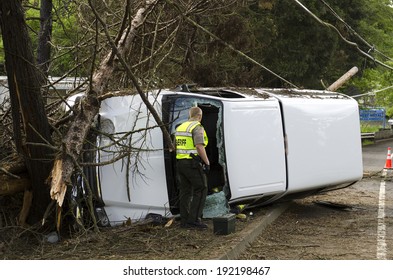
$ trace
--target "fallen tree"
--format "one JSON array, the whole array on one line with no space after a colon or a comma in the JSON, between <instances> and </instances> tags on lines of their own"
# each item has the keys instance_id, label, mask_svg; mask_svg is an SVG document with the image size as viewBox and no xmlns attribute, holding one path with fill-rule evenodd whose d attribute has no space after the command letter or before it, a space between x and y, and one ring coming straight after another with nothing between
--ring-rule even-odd
<instances>
[{"instance_id":1,"label":"fallen tree","mask_svg":"<svg viewBox=\"0 0 393 280\"><path fill-rule=\"evenodd\" d=\"M7 175L1 175L0 177L0 181L2 182L0 186L0 196L7 195L11 195L16 193L25 191L26 189L30 189L31 183L29 178L26 173L26 175L25 176L16 178L10 177Z\"/></svg>"},{"instance_id":2,"label":"fallen tree","mask_svg":"<svg viewBox=\"0 0 393 280\"><path fill-rule=\"evenodd\" d=\"M21 158L17 157L12 157L12 160L10 159L0 166L0 196L9 196L24 192L23 204L18 216L18 224L24 226L25 226L29 214L30 208L32 203L33 195L30 177L28 173L25 165Z\"/></svg>"},{"instance_id":3,"label":"fallen tree","mask_svg":"<svg viewBox=\"0 0 393 280\"><path fill-rule=\"evenodd\" d=\"M49 178L50 182L50 192L51 198L57 202L58 212L59 213L63 204L67 188L71 183L70 178L78 164L77 164L82 151L84 141L90 129L95 116L97 115L100 105L100 96L104 95L108 84L119 61L127 70L127 74L132 81L138 92L155 118L158 124L162 124L162 122L152 106L147 100L145 93L134 76L124 60L124 58L131 50L132 44L136 37L138 29L142 26L147 16L155 7L159 1L144 1L144 3L130 20L130 24L121 29L116 41L112 41L105 24L100 18L91 1L88 2L98 20L103 26L111 46L110 50L92 75L89 87L79 105L74 111L75 116L62 142L62 152L56 157L53 169ZM165 129L164 125L161 125L166 139L170 139L169 133ZM129 15L127 7L123 23L126 22ZM59 229L59 222L56 227Z\"/></svg>"}]
</instances>

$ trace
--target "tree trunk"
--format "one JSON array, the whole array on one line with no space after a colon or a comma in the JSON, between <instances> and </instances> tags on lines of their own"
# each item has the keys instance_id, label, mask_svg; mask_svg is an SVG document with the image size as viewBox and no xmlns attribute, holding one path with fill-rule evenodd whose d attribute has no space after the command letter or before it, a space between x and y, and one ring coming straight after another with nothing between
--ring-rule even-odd
<instances>
[{"instance_id":1,"label":"tree trunk","mask_svg":"<svg viewBox=\"0 0 393 280\"><path fill-rule=\"evenodd\" d=\"M50 199L48 187L45 182L48 177L52 163L52 150L47 147L51 144L51 139L49 127L40 90L41 90L41 78L40 73L35 66L36 65L32 50L32 46L25 21L23 8L21 4L21 0L13 1L0 1L0 24L2 33L5 56L5 60L12 110L14 137L18 153L22 155L25 160L28 171L31 181L31 185L33 196L32 207L30 213L28 222L33 223L37 222L42 218Z\"/></svg>"},{"instance_id":2,"label":"tree trunk","mask_svg":"<svg viewBox=\"0 0 393 280\"><path fill-rule=\"evenodd\" d=\"M52 4L52 0L41 0L40 15L40 28L38 44L37 57L37 63L39 67L45 76L49 75L48 74L49 64L50 58L51 48L50 44L52 31L52 10L53 6Z\"/></svg>"}]
</instances>

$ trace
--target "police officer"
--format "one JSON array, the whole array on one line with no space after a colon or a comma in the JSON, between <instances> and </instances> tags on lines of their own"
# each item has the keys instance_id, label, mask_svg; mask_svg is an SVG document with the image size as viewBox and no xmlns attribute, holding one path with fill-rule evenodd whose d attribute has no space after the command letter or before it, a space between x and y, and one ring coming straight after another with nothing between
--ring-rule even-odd
<instances>
[{"instance_id":1,"label":"police officer","mask_svg":"<svg viewBox=\"0 0 393 280\"><path fill-rule=\"evenodd\" d=\"M179 182L180 209L181 227L194 228L204 229L208 226L201 221L202 214L207 194L207 174L210 169L210 163L206 153L205 147L208 143L208 139L205 131L200 122L202 118L202 110L198 107L192 107L189 111L189 120L177 127L175 136L176 144L177 171Z\"/></svg>"}]
</instances>

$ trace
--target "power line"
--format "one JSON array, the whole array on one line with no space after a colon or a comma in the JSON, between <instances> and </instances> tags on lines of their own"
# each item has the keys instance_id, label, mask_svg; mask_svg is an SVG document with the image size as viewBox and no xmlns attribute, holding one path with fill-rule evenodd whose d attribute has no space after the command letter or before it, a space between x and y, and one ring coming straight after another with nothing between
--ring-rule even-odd
<instances>
[{"instance_id":1,"label":"power line","mask_svg":"<svg viewBox=\"0 0 393 280\"><path fill-rule=\"evenodd\" d=\"M389 86L379 90L366 92L367 93L352 96L353 98L358 97L359 97L367 95L374 95L379 92L387 90L393 88L393 84L392 86Z\"/></svg>"},{"instance_id":2,"label":"power line","mask_svg":"<svg viewBox=\"0 0 393 280\"><path fill-rule=\"evenodd\" d=\"M244 53L238 50L230 44L220 38L193 20L182 11L182 10L177 4L170 0L166 0L166 2L176 9L179 13L185 20L201 30L207 34L211 37L219 41L231 50L250 61L251 62L259 66L274 76L278 78L289 85L295 88L299 88L299 87L287 80L268 68Z\"/></svg>"},{"instance_id":3,"label":"power line","mask_svg":"<svg viewBox=\"0 0 393 280\"><path fill-rule=\"evenodd\" d=\"M390 66L385 64L362 50L361 50L357 44L345 38L336 27L329 23L323 21L300 2L298 0L294 0L295 2L296 3L310 15L317 21L321 24L330 28L331 28L336 31L343 41L352 46L356 48L361 54L375 62L382 66L387 68L393 71L393 67Z\"/></svg>"},{"instance_id":4,"label":"power line","mask_svg":"<svg viewBox=\"0 0 393 280\"><path fill-rule=\"evenodd\" d=\"M334 16L346 26L351 33L357 37L366 45L372 50L378 53L384 57L384 58L389 60L393 60L393 59L389 57L375 48L375 46L369 43L361 36L347 23L338 15L335 11L326 1L322 0L320 0L331 12Z\"/></svg>"}]
</instances>

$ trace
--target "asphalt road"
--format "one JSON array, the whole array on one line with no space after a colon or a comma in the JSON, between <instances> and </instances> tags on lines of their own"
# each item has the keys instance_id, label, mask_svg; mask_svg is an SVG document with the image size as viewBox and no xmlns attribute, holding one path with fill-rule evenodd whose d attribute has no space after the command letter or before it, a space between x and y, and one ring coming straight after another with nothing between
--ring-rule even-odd
<instances>
[{"instance_id":1,"label":"asphalt road","mask_svg":"<svg viewBox=\"0 0 393 280\"><path fill-rule=\"evenodd\" d=\"M364 179L347 188L295 201L292 205L264 230L237 259L245 259L296 260L311 259L336 260L393 260L393 170L384 169L386 161L388 147L393 147L393 140L384 140L368 146L363 147Z\"/></svg>"},{"instance_id":2,"label":"asphalt road","mask_svg":"<svg viewBox=\"0 0 393 280\"><path fill-rule=\"evenodd\" d=\"M369 179L362 180L359 184L368 190L372 189L376 187L379 190L378 195L378 200L376 204L378 207L377 218L376 216L377 226L376 259L393 259L393 225L392 221L393 213L393 169L383 169L385 166L389 147L393 149L393 139L387 139L389 140L380 141L373 145L370 145L363 147L363 162L365 177L371 175ZM375 176L374 173L381 174L381 177Z\"/></svg>"},{"instance_id":3,"label":"asphalt road","mask_svg":"<svg viewBox=\"0 0 393 280\"><path fill-rule=\"evenodd\" d=\"M380 141L378 142L373 145L368 145L364 147L363 148L363 163L364 171L367 175L367 172L377 172L381 171L384 167L386 161L387 155L387 150L390 146L393 150L393 139L388 139L390 140L386 140Z\"/></svg>"}]
</instances>

